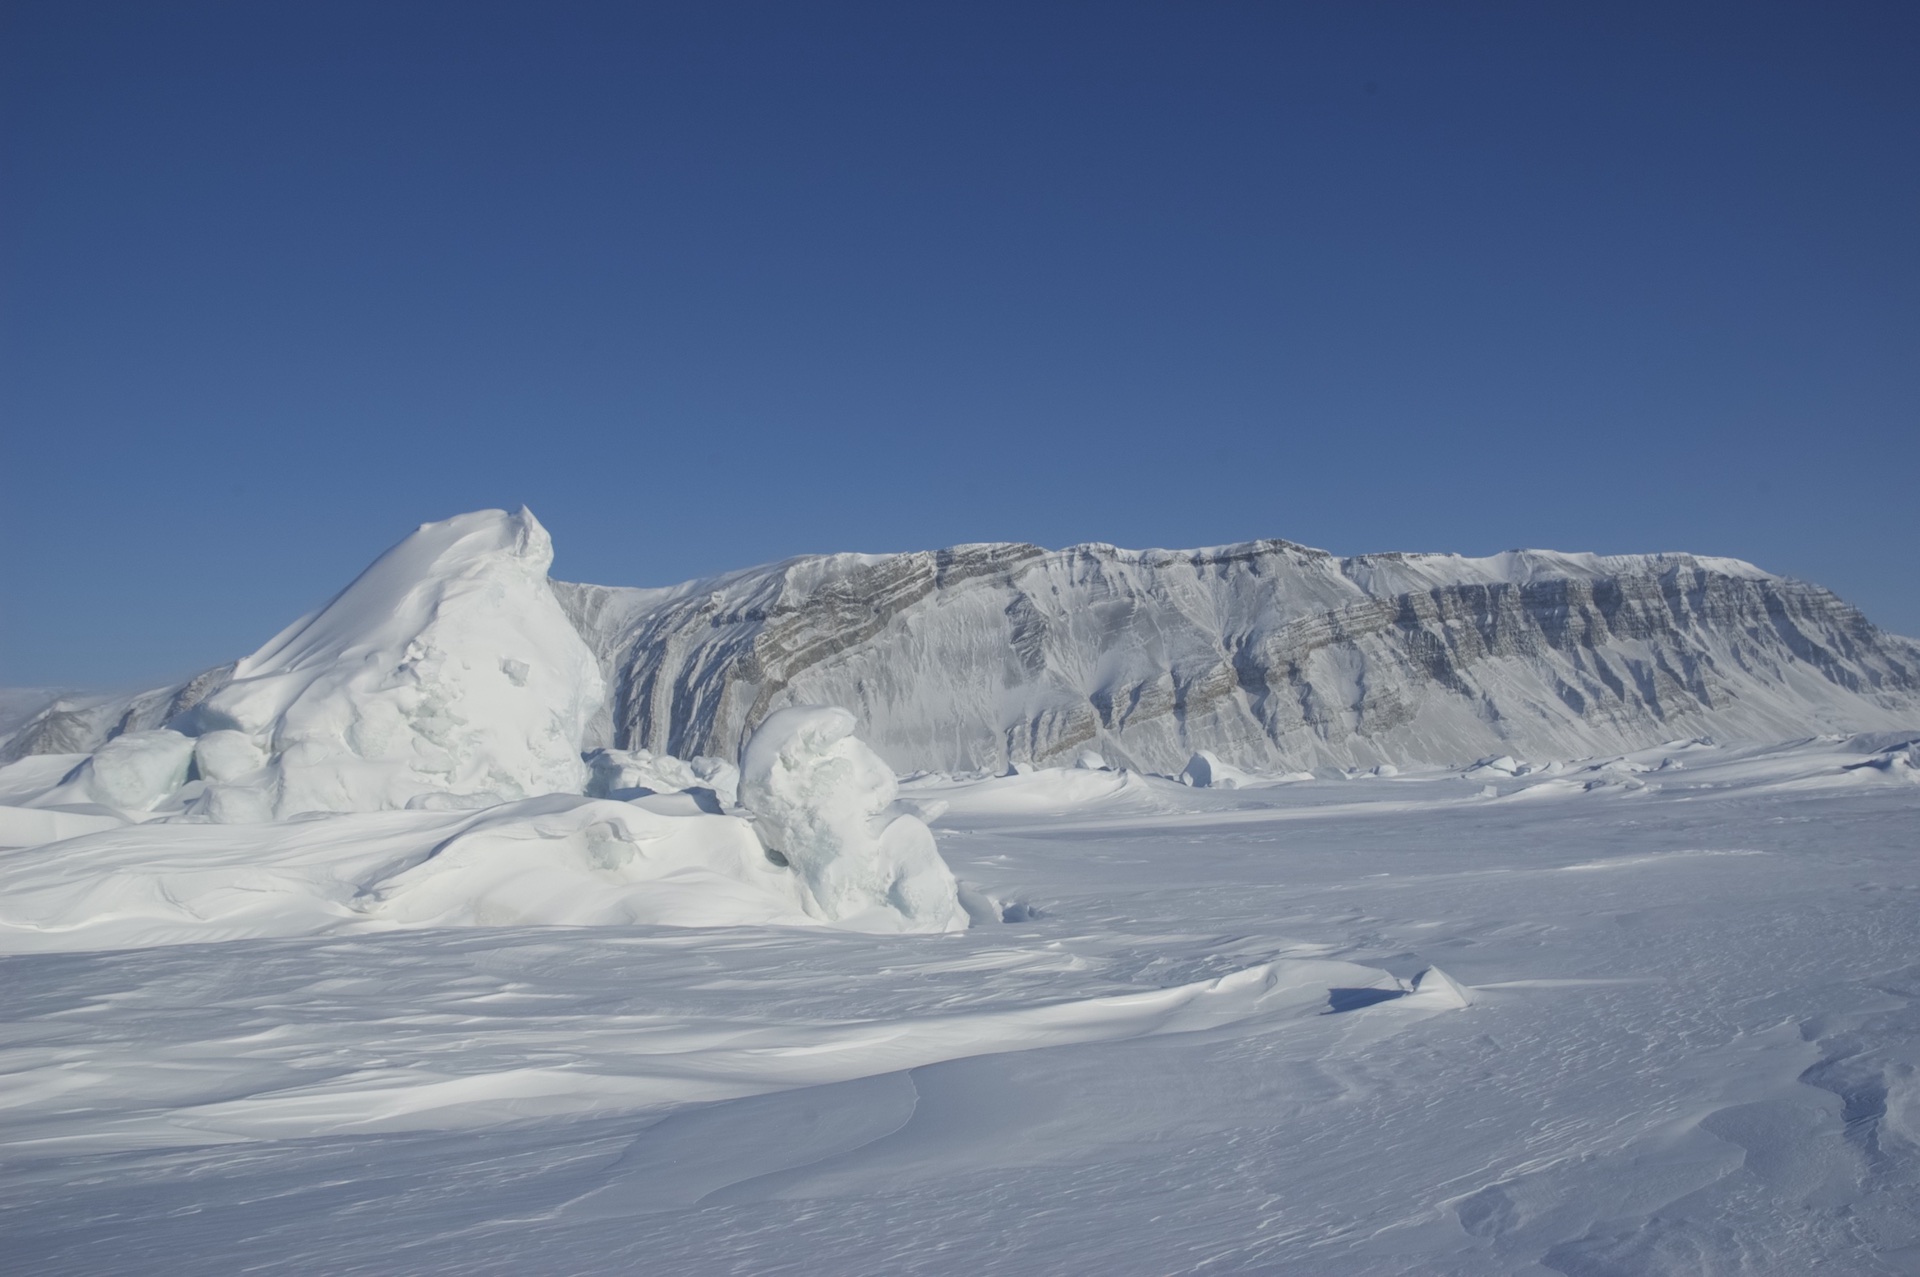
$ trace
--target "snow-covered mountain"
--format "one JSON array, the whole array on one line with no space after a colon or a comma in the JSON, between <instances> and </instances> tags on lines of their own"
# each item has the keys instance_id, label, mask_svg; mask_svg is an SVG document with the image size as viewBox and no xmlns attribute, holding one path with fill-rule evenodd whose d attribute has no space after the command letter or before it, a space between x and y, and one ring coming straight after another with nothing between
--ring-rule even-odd
<instances>
[{"instance_id":1,"label":"snow-covered mountain","mask_svg":"<svg viewBox=\"0 0 1920 1277\"><path fill-rule=\"evenodd\" d=\"M604 670L608 692L582 743L736 759L747 734L774 710L798 704L841 704L855 713L863 736L896 770L969 770L1066 763L1091 750L1112 763L1174 774L1199 749L1246 770L1464 762L1492 753L1558 759L1639 748L1681 737L1760 740L1920 726L1920 644L1879 630L1830 592L1729 559L1676 554L1607 557L1522 550L1481 559L1400 553L1343 558L1280 540L1190 551L986 544L910 554L810 556L656 590L552 582L552 592ZM0 761L33 753L88 753L112 737L175 724L201 734L239 693L231 665L133 698L66 699L44 710L6 741ZM336 603L324 645L329 653L393 646L380 614ZM510 672L532 663L505 649L480 661L488 636L447 622L476 678L526 701ZM520 705L515 714L564 718L569 741L581 711L569 690L564 705ZM507 609L524 618L543 610L533 596ZM556 686L585 686L571 671Z\"/></svg>"},{"instance_id":2,"label":"snow-covered mountain","mask_svg":"<svg viewBox=\"0 0 1920 1277\"><path fill-rule=\"evenodd\" d=\"M556 584L562 602L604 662L614 694L607 728L614 744L679 754L731 754L755 722L786 704L831 703L853 709L871 743L898 769L958 770L1069 762L1088 749L1114 763L1173 773L1199 748L1252 769L1460 762L1495 753L1564 759L1693 736L1777 740L1823 732L1904 728L1920 722L1920 644L1882 632L1830 592L1729 559L1676 554L1610 557L1523 550L1475 560L1451 555L1386 554L1344 558L1279 540L1188 551L1131 551L1094 543L1051 552L1028 544L980 544L921 554L812 556L659 591Z\"/></svg>"}]
</instances>

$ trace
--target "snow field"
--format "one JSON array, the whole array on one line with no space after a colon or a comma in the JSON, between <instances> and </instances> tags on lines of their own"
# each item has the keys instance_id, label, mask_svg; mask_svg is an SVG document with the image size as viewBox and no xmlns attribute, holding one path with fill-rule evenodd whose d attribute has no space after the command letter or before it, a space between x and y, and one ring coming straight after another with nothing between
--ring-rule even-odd
<instances>
[{"instance_id":1,"label":"snow field","mask_svg":"<svg viewBox=\"0 0 1920 1277\"><path fill-rule=\"evenodd\" d=\"M0 1231L32 1271L625 1272L629 1271L1538 1273L1899 1272L1920 1243L1920 1150L1913 1127L1920 1034L1919 788L1867 762L1897 755L1905 740L1817 740L1773 752L1698 746L1540 769L1482 798L1483 777L1435 772L1206 791L1151 777L1075 772L905 786L914 801L944 800L942 851L967 883L1026 908L1021 920L944 935L872 936L828 928L490 927L379 931L5 958ZM397 812L378 820L474 820L473 814Z\"/></svg>"}]
</instances>

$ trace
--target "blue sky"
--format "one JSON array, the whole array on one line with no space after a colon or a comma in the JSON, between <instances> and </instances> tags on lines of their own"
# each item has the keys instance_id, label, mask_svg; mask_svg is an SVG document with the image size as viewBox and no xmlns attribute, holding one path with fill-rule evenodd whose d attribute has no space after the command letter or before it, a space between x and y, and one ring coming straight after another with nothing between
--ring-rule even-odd
<instances>
[{"instance_id":1,"label":"blue sky","mask_svg":"<svg viewBox=\"0 0 1920 1277\"><path fill-rule=\"evenodd\" d=\"M1738 556L1831 586L1889 628L1920 634L1914 526L1920 447L1920 7L1904 4L942 4L194 3L13 0L0 35L0 684L133 684L168 679L250 650L419 522L478 507L529 504L554 533L564 578L653 585L802 552L898 550L995 539L1188 546L1276 535L1336 550L1681 549Z\"/></svg>"}]
</instances>

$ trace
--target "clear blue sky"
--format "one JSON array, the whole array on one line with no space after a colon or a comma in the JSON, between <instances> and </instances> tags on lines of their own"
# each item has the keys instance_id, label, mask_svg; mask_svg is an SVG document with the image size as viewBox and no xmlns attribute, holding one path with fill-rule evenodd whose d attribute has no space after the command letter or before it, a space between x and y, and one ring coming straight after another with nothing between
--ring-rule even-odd
<instances>
[{"instance_id":1,"label":"clear blue sky","mask_svg":"<svg viewBox=\"0 0 1920 1277\"><path fill-rule=\"evenodd\" d=\"M478 507L529 504L556 535L561 577L653 585L806 551L910 549L986 539L1190 546L1276 535L1337 550L1682 549L1738 556L1831 586L1889 628L1920 634L1920 71L1920 4L1738 3L575 3L10 0L0 18L0 684L133 684L170 678L250 650L419 522Z\"/></svg>"}]
</instances>

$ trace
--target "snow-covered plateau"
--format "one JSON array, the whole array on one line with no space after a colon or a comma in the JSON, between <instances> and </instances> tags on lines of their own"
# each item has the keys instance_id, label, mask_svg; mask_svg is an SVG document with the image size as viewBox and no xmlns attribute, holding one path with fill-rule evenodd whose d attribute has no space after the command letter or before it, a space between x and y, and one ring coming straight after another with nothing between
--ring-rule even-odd
<instances>
[{"instance_id":1,"label":"snow-covered plateau","mask_svg":"<svg viewBox=\"0 0 1920 1277\"><path fill-rule=\"evenodd\" d=\"M0 1254L27 1273L921 1273L1920 1273L1920 645L1879 630L1828 592L1730 560L1674 555L1333 556L1278 541L1191 552L986 545L927 554L810 557L657 591L551 583L549 537L529 512L484 511L424 526L257 652L176 686L130 697L6 694L0 783Z\"/></svg>"},{"instance_id":2,"label":"snow-covered plateau","mask_svg":"<svg viewBox=\"0 0 1920 1277\"><path fill-rule=\"evenodd\" d=\"M854 711L872 745L899 770L1001 770L1014 763L1068 765L1089 748L1116 765L1176 774L1197 749L1252 770L1449 763L1494 754L1565 758L1633 748L1684 736L1773 741L1815 731L1896 729L1914 723L1920 700L1920 644L1880 631L1824 588L1773 576L1743 562L1678 554L1605 557L1524 550L1477 560L1449 555L1376 555L1345 559L1278 540L1184 552L984 544L916 555L808 557L662 591L559 585L560 598L602 660L613 689L610 742L676 754L728 753L767 712L789 704L834 703Z\"/></svg>"}]
</instances>

